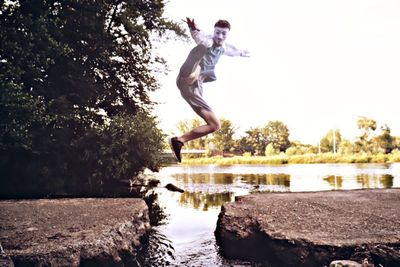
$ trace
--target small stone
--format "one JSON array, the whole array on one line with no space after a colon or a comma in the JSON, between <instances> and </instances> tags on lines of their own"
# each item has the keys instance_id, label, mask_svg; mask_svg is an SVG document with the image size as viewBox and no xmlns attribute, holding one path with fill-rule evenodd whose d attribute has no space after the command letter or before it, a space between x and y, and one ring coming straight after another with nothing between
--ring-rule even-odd
<instances>
[{"instance_id":1,"label":"small stone","mask_svg":"<svg viewBox=\"0 0 400 267\"><path fill-rule=\"evenodd\" d=\"M359 263L354 261L348 260L335 260L330 263L329 267L361 267L363 266Z\"/></svg>"}]
</instances>

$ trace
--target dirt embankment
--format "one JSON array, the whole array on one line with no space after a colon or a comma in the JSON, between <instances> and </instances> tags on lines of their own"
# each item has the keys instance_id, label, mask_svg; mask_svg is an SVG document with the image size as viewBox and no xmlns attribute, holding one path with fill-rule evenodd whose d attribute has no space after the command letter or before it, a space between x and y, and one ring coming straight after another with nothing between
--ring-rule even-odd
<instances>
[{"instance_id":1,"label":"dirt embankment","mask_svg":"<svg viewBox=\"0 0 400 267\"><path fill-rule=\"evenodd\" d=\"M332 260L345 259L360 261L366 259L377 266L400 266L400 189L377 189L372 190L337 191L302 193L261 193L240 197L233 203L228 203L223 206L217 225L216 236L218 242L224 255L231 258L256 259L272 266L321 266L328 265Z\"/></svg>"},{"instance_id":2,"label":"dirt embankment","mask_svg":"<svg viewBox=\"0 0 400 267\"><path fill-rule=\"evenodd\" d=\"M141 245L141 238L146 234L150 227L148 215L148 209L144 201L140 199L124 198L105 198L101 199L87 198L79 198L75 199L33 200L14 200L0 201L0 243L2 247L0 262L0 266L134 266L136 254Z\"/></svg>"}]
</instances>

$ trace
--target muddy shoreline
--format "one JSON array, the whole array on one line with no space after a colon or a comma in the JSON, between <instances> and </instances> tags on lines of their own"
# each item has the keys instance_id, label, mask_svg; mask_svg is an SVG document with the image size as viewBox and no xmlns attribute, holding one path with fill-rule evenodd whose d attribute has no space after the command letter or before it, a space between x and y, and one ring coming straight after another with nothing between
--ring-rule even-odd
<instances>
[{"instance_id":1,"label":"muddy shoreline","mask_svg":"<svg viewBox=\"0 0 400 267\"><path fill-rule=\"evenodd\" d=\"M9 200L0 201L0 243L3 249L2 257L0 261L1 266L135 266L136 256L142 245L142 240L150 229L147 204L141 199L129 198L75 198L74 199Z\"/></svg>"},{"instance_id":2,"label":"muddy shoreline","mask_svg":"<svg viewBox=\"0 0 400 267\"><path fill-rule=\"evenodd\" d=\"M215 234L222 253L228 258L247 259L253 259L264 263L268 266L327 266L332 260L345 259L361 262L366 259L376 266L382 265L387 267L400 265L400 189L374 189L368 190L334 191L297 193L258 193L236 198L236 202L224 204L220 213Z\"/></svg>"},{"instance_id":3,"label":"muddy shoreline","mask_svg":"<svg viewBox=\"0 0 400 267\"><path fill-rule=\"evenodd\" d=\"M360 262L366 259L377 266L398 266L400 259L400 189L375 189L368 190L334 191L299 193L258 193L236 198L236 202L224 204L220 213L215 234L221 253L228 258L257 261L269 266L327 266L332 260L345 259ZM3 252L0 248L0 266L137 266L137 256L150 229L150 225L147 205L143 200L130 198L76 198L72 199L10 200L0 201L0 242Z\"/></svg>"}]
</instances>

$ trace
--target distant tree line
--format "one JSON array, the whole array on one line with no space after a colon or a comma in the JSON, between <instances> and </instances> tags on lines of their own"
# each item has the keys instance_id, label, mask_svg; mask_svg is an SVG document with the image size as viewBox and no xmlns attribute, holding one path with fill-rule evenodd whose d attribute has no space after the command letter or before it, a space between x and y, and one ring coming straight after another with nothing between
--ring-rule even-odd
<instances>
[{"instance_id":1,"label":"distant tree line","mask_svg":"<svg viewBox=\"0 0 400 267\"><path fill-rule=\"evenodd\" d=\"M298 155L312 153L325 153L330 152L344 154L355 154L359 153L380 154L386 154L390 153L394 150L400 150L400 137L392 136L389 126L383 125L377 132L377 122L372 119L364 117L359 117L357 121L357 126L359 130L359 134L355 141L343 139L339 129L332 129L328 130L325 136L321 137L318 143L313 145L307 144L303 144L298 141L290 141L290 132L287 126L281 121L270 121L263 127L255 127L245 131L244 135L239 138L235 137L237 129L231 121L221 117L221 129L210 136L191 142L185 145L187 149L204 149L209 151L209 153L216 152L258 155L273 155L281 153L285 153L288 155ZM182 133L191 128L201 125L202 122L198 119L183 121L178 124L178 131Z\"/></svg>"},{"instance_id":2,"label":"distant tree line","mask_svg":"<svg viewBox=\"0 0 400 267\"><path fill-rule=\"evenodd\" d=\"M164 0L91 1L83 0L51 1L43 0L37 1L19 0L13 1L1 1L0 20L0 196L39 196L62 193L83 195L100 193L112 181L131 178L146 168L156 170L160 165L159 155L162 148L163 133L157 128L155 119L150 114L152 104L147 94L159 87L154 75L157 64L162 67L164 60L153 53L151 39L158 39L168 31L183 37L183 30L176 24L163 18Z\"/></svg>"}]
</instances>

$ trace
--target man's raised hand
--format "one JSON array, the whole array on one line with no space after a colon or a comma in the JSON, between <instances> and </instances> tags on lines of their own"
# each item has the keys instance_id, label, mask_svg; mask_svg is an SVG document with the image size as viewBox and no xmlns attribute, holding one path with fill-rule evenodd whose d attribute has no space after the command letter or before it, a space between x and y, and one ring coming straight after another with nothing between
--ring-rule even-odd
<instances>
[{"instance_id":1,"label":"man's raised hand","mask_svg":"<svg viewBox=\"0 0 400 267\"><path fill-rule=\"evenodd\" d=\"M183 20L188 26L190 30L199 30L196 25L194 21L194 19L190 19L189 17L186 17L186 20Z\"/></svg>"}]
</instances>

